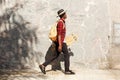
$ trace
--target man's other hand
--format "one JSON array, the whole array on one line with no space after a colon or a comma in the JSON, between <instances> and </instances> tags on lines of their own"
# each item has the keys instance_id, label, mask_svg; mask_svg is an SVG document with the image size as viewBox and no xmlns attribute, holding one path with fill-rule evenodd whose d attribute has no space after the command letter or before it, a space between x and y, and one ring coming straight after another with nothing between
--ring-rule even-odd
<instances>
[{"instance_id":1,"label":"man's other hand","mask_svg":"<svg viewBox=\"0 0 120 80\"><path fill-rule=\"evenodd\" d=\"M59 46L58 49L59 52L62 52L62 46Z\"/></svg>"}]
</instances>

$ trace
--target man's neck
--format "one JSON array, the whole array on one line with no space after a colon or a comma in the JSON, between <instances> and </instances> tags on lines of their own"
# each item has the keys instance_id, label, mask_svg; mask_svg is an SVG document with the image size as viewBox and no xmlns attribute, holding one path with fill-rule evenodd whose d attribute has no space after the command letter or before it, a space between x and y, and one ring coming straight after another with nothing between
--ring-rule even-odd
<instances>
[{"instance_id":1,"label":"man's neck","mask_svg":"<svg viewBox=\"0 0 120 80\"><path fill-rule=\"evenodd\" d=\"M66 20L64 18L60 18L64 21Z\"/></svg>"}]
</instances>

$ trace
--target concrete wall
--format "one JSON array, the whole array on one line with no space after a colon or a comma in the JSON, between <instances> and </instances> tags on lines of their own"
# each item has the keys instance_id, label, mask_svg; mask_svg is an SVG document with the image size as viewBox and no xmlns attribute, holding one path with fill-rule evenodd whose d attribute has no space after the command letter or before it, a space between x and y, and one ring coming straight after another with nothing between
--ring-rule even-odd
<instances>
[{"instance_id":1,"label":"concrete wall","mask_svg":"<svg viewBox=\"0 0 120 80\"><path fill-rule=\"evenodd\" d=\"M109 37L111 31L110 28L110 17L108 5L109 4L107 0L61 0L60 1L56 0L19 0L21 1L15 0L5 0L7 1L6 4L1 4L4 6L2 10L2 12L4 12L4 9L12 7L17 3L23 4L23 8L19 8L17 12L16 10L16 14L18 14L22 16L24 20L24 22L29 22L31 23L27 26L25 27L29 30L36 30L34 31L37 37L37 44L33 44L29 49L31 50L32 48L33 53L31 54L27 54L29 55L24 58L19 58L21 59L20 62L21 64L22 62L23 66L27 66L26 65L33 68L38 68L38 66L36 66L44 61L44 57L48 48L49 47L51 43L49 40L48 36L49 30L52 24L57 20L56 16L57 16L56 12L60 9L62 8L67 10L67 13L68 17L66 21L67 27L67 35L74 33L78 35L78 41L74 43L74 44L70 46L72 50L74 53L74 57L71 58L71 63L83 63L85 65L90 68L107 68L109 65L109 61L108 63L107 57L109 49L109 42L108 35ZM2 16L4 13L1 13ZM37 56L37 55L41 55L42 56ZM72 64L70 65L73 66Z\"/></svg>"},{"instance_id":2,"label":"concrete wall","mask_svg":"<svg viewBox=\"0 0 120 80\"><path fill-rule=\"evenodd\" d=\"M116 23L120 23L120 9L119 11L120 8L120 4L119 6L120 2L119 0L110 0L109 3L110 7L109 5L110 9L110 13L112 21Z\"/></svg>"},{"instance_id":3,"label":"concrete wall","mask_svg":"<svg viewBox=\"0 0 120 80\"><path fill-rule=\"evenodd\" d=\"M120 7L120 4L119 6L120 1L118 0L110 0L109 3L109 9L111 21L111 33L112 31L111 36L111 46L109 56L110 68L120 69L120 62L119 64L120 60L120 57L119 59L120 53L119 55L120 51L120 43L119 45L120 41L119 39L120 37L120 32L119 34L120 30L119 31L120 23L120 9L119 11Z\"/></svg>"}]
</instances>

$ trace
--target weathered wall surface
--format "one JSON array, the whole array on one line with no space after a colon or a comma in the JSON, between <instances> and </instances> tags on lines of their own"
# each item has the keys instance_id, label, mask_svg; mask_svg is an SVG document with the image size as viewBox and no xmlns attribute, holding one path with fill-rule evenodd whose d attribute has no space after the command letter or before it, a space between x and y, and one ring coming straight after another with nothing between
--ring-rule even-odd
<instances>
[{"instance_id":1,"label":"weathered wall surface","mask_svg":"<svg viewBox=\"0 0 120 80\"><path fill-rule=\"evenodd\" d=\"M67 27L67 35L74 33L78 35L78 41L74 43L74 44L70 46L72 50L74 53L74 57L71 58L71 62L74 63L82 63L91 68L104 68L108 67L109 62L108 64L107 56L109 48L109 41L108 37L110 34L110 23L108 7L108 1L106 0L59 0L61 1L55 0L18 0L6 0L5 4L4 2L0 4L2 8L1 9L1 16L3 16L6 8L12 8L16 3L20 4L24 4L17 10L13 12L15 12L14 14L20 15L25 20L22 20L18 23L23 24L27 22L31 23L26 25L23 29L27 29L22 35L26 36L26 34L31 35L30 38L22 37L22 41L18 39L15 43L19 45L23 43L23 42L27 44L23 44L27 45L29 50L28 55L27 54L24 58L23 55L20 56L20 63L24 66L28 66L34 68L38 67L37 65L43 62L47 50L51 43L48 38L48 35L50 27L57 19L56 16L57 16L56 12L60 9L62 8L67 10L68 17L66 21ZM14 22L12 16L10 19L10 23L13 23L12 26L17 24L15 23ZM1 25L1 32L5 31L4 27L6 23ZM17 23L18 30L13 34L15 35L18 31L23 30L20 27L24 25L19 26L19 28ZM23 52L15 52L16 54L20 53L24 54L24 50L24 46L22 46L23 48L21 49ZM30 41L32 37L34 43L30 46L31 42ZM25 32L28 30L28 31L34 31L33 35L31 32L29 33ZM16 21L18 21L22 18L18 17L17 16ZM37 38L37 45L35 42L36 36ZM26 42L24 42L24 40L29 40ZM7 56L7 53L2 54L5 55ZM14 50L13 52L10 54L14 54ZM19 61L18 59L14 59L18 61ZM28 51L26 48L25 51ZM8 32L10 29L9 27ZM19 41L20 44L18 44ZM10 62L9 59L8 62ZM34 35L35 37L32 36ZM14 55L13 58L15 57Z\"/></svg>"},{"instance_id":2,"label":"weathered wall surface","mask_svg":"<svg viewBox=\"0 0 120 80\"><path fill-rule=\"evenodd\" d=\"M109 1L110 13L112 21L116 23L120 23L120 14L119 16L120 13L120 9L119 11L120 8L120 4L119 6L120 2L119 0L111 0Z\"/></svg>"},{"instance_id":3,"label":"weathered wall surface","mask_svg":"<svg viewBox=\"0 0 120 80\"><path fill-rule=\"evenodd\" d=\"M119 11L120 7L120 4L119 6L120 2L119 0L110 0L109 2L109 6L110 14L111 22L112 26L111 24L111 31L112 29L111 33L112 31L111 42L111 46L109 56L110 67L113 68L120 69L120 62L119 64L120 60L120 57L119 59L120 53L120 28L119 30L120 26L120 9Z\"/></svg>"}]
</instances>

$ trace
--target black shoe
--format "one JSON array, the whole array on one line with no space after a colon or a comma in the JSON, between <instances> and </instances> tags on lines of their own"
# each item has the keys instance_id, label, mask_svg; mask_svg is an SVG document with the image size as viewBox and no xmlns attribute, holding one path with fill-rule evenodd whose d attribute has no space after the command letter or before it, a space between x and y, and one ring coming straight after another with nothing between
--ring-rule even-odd
<instances>
[{"instance_id":1,"label":"black shoe","mask_svg":"<svg viewBox=\"0 0 120 80\"><path fill-rule=\"evenodd\" d=\"M70 74L74 75L75 73L73 71L69 70L64 72L66 73L64 74Z\"/></svg>"},{"instance_id":2,"label":"black shoe","mask_svg":"<svg viewBox=\"0 0 120 80\"><path fill-rule=\"evenodd\" d=\"M39 65L40 70L45 74L46 74L45 67L43 65Z\"/></svg>"}]
</instances>

